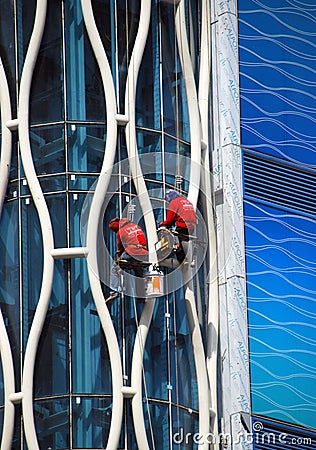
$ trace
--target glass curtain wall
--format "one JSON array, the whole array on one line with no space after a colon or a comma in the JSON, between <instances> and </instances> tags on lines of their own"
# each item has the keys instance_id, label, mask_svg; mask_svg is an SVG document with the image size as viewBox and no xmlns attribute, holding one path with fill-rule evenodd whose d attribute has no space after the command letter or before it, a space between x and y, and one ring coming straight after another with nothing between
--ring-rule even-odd
<instances>
[{"instance_id":1,"label":"glass curtain wall","mask_svg":"<svg viewBox=\"0 0 316 450\"><path fill-rule=\"evenodd\" d=\"M87 199L92 196L103 161L105 143L107 139L105 101L101 75L85 28L80 0L49 0L43 37L33 76L30 97L30 113L29 134L34 166L50 212L56 248L82 246L82 220ZM112 414L112 382L108 349L91 291L86 259L56 259L52 293L36 357L34 380L34 413L40 449L88 449L105 448ZM163 195L166 187L175 187L176 175L184 177L181 188L185 194L188 187L189 166L179 162L182 156L190 158L190 130L185 86L175 36L175 6L173 2L153 0L150 27L138 80L135 105L138 149L140 155L151 155L152 167L144 160L142 167L158 223L164 216ZM176 447L172 443L172 435L182 429L193 432L198 430L197 384L192 347L183 298L183 289L179 289L157 301L144 353L143 380L143 408L148 440L151 448L167 449ZM0 303L8 333L14 361L17 393L20 389L23 358L42 283L43 245L39 219L21 161L18 134L14 131L9 185L1 218ZM92 5L96 24L110 64L116 93L117 111L123 115L127 72L138 28L141 0L93 0ZM17 114L18 89L26 53L34 24L36 0L0 1L0 51L9 84L13 118ZM104 239L111 252L115 253L116 239L107 226L111 217L124 215L136 194L128 164L122 163L127 157L125 132L121 126L118 135L115 164L118 169L114 184L115 188L104 218ZM126 295L111 304L110 311L118 339L126 381L130 378L132 352L142 305L136 305L134 297ZM197 75L198 71L200 1L186 1L186 12L191 55ZM119 448L137 449L130 404L127 398L124 402L124 417ZM26 449L19 406L17 406L13 449ZM202 292L204 270L203 264L194 282L196 289ZM3 376L0 372L0 410L2 421L4 403ZM104 269L105 279L109 274L109 267L106 263ZM108 297L109 289L104 282L104 296ZM205 326L201 314L201 329Z\"/></svg>"}]
</instances>

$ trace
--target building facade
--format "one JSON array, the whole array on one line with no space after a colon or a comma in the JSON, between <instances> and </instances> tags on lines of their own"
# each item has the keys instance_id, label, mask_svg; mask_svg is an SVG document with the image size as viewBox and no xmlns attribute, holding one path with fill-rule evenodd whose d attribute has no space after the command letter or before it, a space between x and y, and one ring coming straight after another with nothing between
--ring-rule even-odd
<instances>
[{"instance_id":1,"label":"building facade","mask_svg":"<svg viewBox=\"0 0 316 450\"><path fill-rule=\"evenodd\" d=\"M243 149L244 197L249 335L253 429L257 441L254 448L284 448L295 447L307 449L315 448L315 337L315 291L313 282L315 263L315 216L314 203L315 165L316 161L314 136L315 112L314 104L315 58L316 39L314 29L316 17L314 2L281 1L264 3L246 0L239 2L239 36L242 145Z\"/></svg>"},{"instance_id":2,"label":"building facade","mask_svg":"<svg viewBox=\"0 0 316 450\"><path fill-rule=\"evenodd\" d=\"M286 448L295 441L313 448L314 379L312 373L314 353L313 267L313 189L307 188L314 175L312 86L315 12L312 3L304 11L299 2L282 0L270 6L251 1L167 0L17 0L0 2L0 95L1 117L0 203L1 254L0 265L0 347L1 355L0 392L1 449L217 449ZM107 227L113 217L129 218L143 227L147 238L150 262L164 273L164 296L148 297L145 303L139 302L133 270L120 272L122 292L114 302L107 302L117 237ZM189 243L188 266L158 265L156 252L157 228L169 209L164 194L171 187L191 200L197 212L196 238ZM289 48L292 57L285 64L276 50ZM276 52L278 62L273 65L264 52ZM285 84L286 94L278 91L284 79L303 86ZM273 437L286 434L286 442L273 442ZM304 71L284 74L284 66ZM288 38L281 39L284 27L290 30ZM275 90L265 81L265 77L275 83ZM302 201L301 186L308 192ZM287 97L287 107L278 106ZM299 58L312 61L304 66Z\"/></svg>"},{"instance_id":3,"label":"building facade","mask_svg":"<svg viewBox=\"0 0 316 450\"><path fill-rule=\"evenodd\" d=\"M241 427L240 412L250 412L247 354L247 331L245 310L231 307L237 298L245 298L241 201L241 167L239 136L237 24L236 6L228 3L121 0L25 2L19 0L0 4L1 30L1 244L4 256L1 261L1 409L3 449L147 448L219 448L218 432L237 433ZM197 212L196 240L190 244L189 268L160 268L164 271L165 295L159 298L148 298L145 304L138 304L132 270L121 275L123 291L115 302L107 303L116 238L107 225L114 216L129 218L142 225L146 233L151 263L156 266L157 226L166 215L167 206L163 196L167 188L175 188L192 202ZM241 317L241 326L226 328L227 320L232 314ZM210 174L213 151L216 165L215 178ZM215 222L216 213L220 232L217 237ZM239 374L233 380L231 367ZM219 113L225 107L229 113Z\"/></svg>"}]
</instances>

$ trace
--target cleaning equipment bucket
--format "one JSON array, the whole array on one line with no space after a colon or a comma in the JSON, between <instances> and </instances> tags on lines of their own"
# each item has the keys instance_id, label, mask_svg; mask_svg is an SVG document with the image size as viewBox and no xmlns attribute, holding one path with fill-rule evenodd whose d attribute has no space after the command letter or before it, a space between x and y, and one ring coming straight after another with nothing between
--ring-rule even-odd
<instances>
[{"instance_id":1,"label":"cleaning equipment bucket","mask_svg":"<svg viewBox=\"0 0 316 450\"><path fill-rule=\"evenodd\" d=\"M146 276L146 296L149 297L153 297L162 296L164 293L164 285L163 281L164 276L162 272L158 270L151 270Z\"/></svg>"}]
</instances>

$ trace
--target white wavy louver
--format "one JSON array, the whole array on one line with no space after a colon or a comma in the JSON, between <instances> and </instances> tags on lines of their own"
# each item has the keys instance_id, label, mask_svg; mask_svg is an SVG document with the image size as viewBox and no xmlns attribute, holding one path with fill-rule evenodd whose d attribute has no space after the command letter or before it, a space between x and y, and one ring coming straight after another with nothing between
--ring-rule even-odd
<instances>
[{"instance_id":1,"label":"white wavy louver","mask_svg":"<svg viewBox=\"0 0 316 450\"><path fill-rule=\"evenodd\" d=\"M0 350L4 383L4 393L5 401L4 416L1 443L1 450L10 450L12 445L12 441L14 426L15 409L14 405L10 400L10 395L15 393L15 379L12 355L10 344L1 309L0 310ZM0 218L1 216L3 203L8 183L11 158L12 141L11 132L6 125L11 119L11 108L9 90L5 72L0 58L0 99L1 117L2 125L1 129L2 133L0 169Z\"/></svg>"},{"instance_id":2,"label":"white wavy louver","mask_svg":"<svg viewBox=\"0 0 316 450\"><path fill-rule=\"evenodd\" d=\"M206 198L205 204L206 212L208 236L209 281L208 296L207 337L207 357L206 361L210 388L210 407L212 411L211 420L211 431L214 437L218 435L217 386L217 368L218 346L219 310L218 278L217 269L217 245L215 223L214 210L212 200L212 189L210 173L210 169L209 127L209 94L211 74L211 17L210 4L209 0L202 0L201 29L201 47L200 62L199 85L198 99L201 119L202 135L202 140L205 146L201 181L201 186ZM213 449L218 449L219 445L218 440L213 445Z\"/></svg>"},{"instance_id":3,"label":"white wavy louver","mask_svg":"<svg viewBox=\"0 0 316 450\"><path fill-rule=\"evenodd\" d=\"M85 24L100 71L102 79L105 96L106 106L107 136L103 163L101 171L96 187L91 206L89 215L87 231L87 245L88 253L87 257L88 267L88 271L91 289L108 347L111 366L112 378L112 411L111 422L107 446L107 450L115 450L118 446L122 423L123 409L123 395L121 390L123 379L120 352L116 334L114 328L109 311L105 303L100 280L97 255L98 247L98 234L99 224L102 219L103 204L105 196L111 176L115 156L117 136L116 107L116 100L113 79L107 57L98 32L93 13L91 1L83 0L81 2Z\"/></svg>"},{"instance_id":4,"label":"white wavy louver","mask_svg":"<svg viewBox=\"0 0 316 450\"><path fill-rule=\"evenodd\" d=\"M200 113L198 105L197 93L189 50L186 28L185 17L185 1L181 0L177 8L175 22L177 41L187 96L190 126L191 146L191 164L188 197L196 209L199 192L201 169L201 132ZM199 407L199 433L203 436L208 436L210 424L209 402L204 400L209 397L209 388L204 347L196 309L192 277L192 269L183 270L183 279L185 286L185 304L192 340L193 351L197 376ZM205 449L209 448L209 444L205 441L200 444L201 449Z\"/></svg>"},{"instance_id":5,"label":"white wavy louver","mask_svg":"<svg viewBox=\"0 0 316 450\"><path fill-rule=\"evenodd\" d=\"M148 241L150 260L153 264L157 264L157 259L154 245L158 240L156 229L156 223L141 167L138 154L136 135L135 110L135 106L136 90L139 70L147 40L149 27L151 16L151 0L143 0L141 3L141 9L138 29L128 69L125 97L125 114L128 120L126 127L126 138L128 157L135 187L144 217L145 224ZM143 368L143 354L155 304L155 298L150 298L145 304L139 323L135 340L132 360L131 375L131 385L132 389L135 393L132 399L132 409L135 433L139 450L149 450L143 412L142 378Z\"/></svg>"},{"instance_id":6,"label":"white wavy louver","mask_svg":"<svg viewBox=\"0 0 316 450\"><path fill-rule=\"evenodd\" d=\"M49 213L45 199L39 182L37 178L33 162L29 138L29 98L33 72L37 57L41 41L45 23L47 6L46 0L37 1L34 25L21 76L20 93L18 109L19 133L19 138L22 160L25 173L33 200L38 213L41 228L43 243L43 272L41 289L38 302L30 330L25 352L24 363L22 378L22 402L23 420L26 440L29 448L33 450L39 450L34 422L33 405L33 380L35 359L39 340L50 300L53 280L54 262L51 251L54 247L52 227Z\"/></svg>"}]
</instances>

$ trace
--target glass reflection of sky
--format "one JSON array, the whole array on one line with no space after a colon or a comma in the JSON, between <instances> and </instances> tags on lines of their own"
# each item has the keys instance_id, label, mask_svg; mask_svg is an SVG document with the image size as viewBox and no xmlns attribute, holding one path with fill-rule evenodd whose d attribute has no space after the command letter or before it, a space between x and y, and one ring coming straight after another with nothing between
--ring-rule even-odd
<instances>
[{"instance_id":1,"label":"glass reflection of sky","mask_svg":"<svg viewBox=\"0 0 316 450\"><path fill-rule=\"evenodd\" d=\"M255 0L244 0L239 3L239 41L242 141L243 145L281 158L316 166L315 133L316 110L315 105L315 77L316 61L315 56L316 38L315 27L316 19L315 0L307 0L303 3L284 0L265 1Z\"/></svg>"},{"instance_id":2,"label":"glass reflection of sky","mask_svg":"<svg viewBox=\"0 0 316 450\"><path fill-rule=\"evenodd\" d=\"M253 411L259 414L315 428L316 398L316 377L315 373L316 361L316 286L315 282L316 266L316 220L286 213L274 208L245 202L246 243L247 265L247 285L249 305L249 322Z\"/></svg>"}]
</instances>

